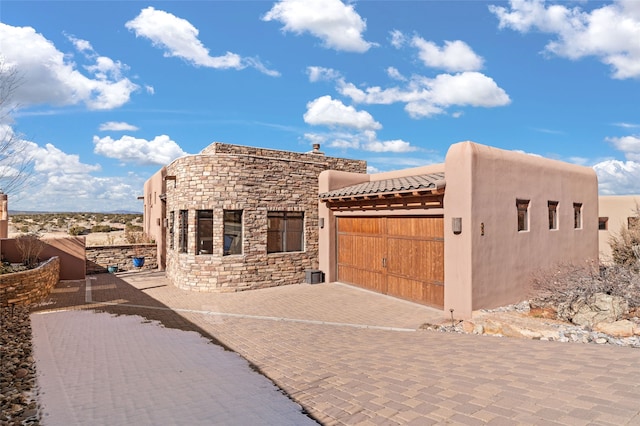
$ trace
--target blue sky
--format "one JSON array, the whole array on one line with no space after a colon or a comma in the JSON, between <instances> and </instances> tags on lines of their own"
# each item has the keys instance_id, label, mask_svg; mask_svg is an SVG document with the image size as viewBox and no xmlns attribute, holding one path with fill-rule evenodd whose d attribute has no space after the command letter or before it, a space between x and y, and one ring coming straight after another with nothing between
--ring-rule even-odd
<instances>
[{"instance_id":1,"label":"blue sky","mask_svg":"<svg viewBox=\"0 0 640 426\"><path fill-rule=\"evenodd\" d=\"M0 1L0 56L4 71L14 70L21 80L1 115L0 130L20 141L35 161L29 188L9 195L9 209L57 211L142 211L142 183L163 165L182 155L196 154L214 141L304 152L318 141L327 155L366 160L372 173L442 162L450 145L465 140L594 167L598 175L601 194L640 194L640 0L602 1L348 1L330 0L237 1ZM0 176L11 176L11 169L0 163Z\"/></svg>"}]
</instances>

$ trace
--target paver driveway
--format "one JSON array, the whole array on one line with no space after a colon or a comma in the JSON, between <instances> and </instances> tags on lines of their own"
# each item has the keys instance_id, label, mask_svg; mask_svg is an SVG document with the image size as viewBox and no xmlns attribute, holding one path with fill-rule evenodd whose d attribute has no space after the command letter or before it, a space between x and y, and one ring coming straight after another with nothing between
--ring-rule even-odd
<instances>
[{"instance_id":1,"label":"paver driveway","mask_svg":"<svg viewBox=\"0 0 640 426\"><path fill-rule=\"evenodd\" d=\"M417 329L423 323L440 319L441 313L429 308L339 284L299 285L228 294L197 293L177 289L169 284L161 272L127 274L104 274L90 277L84 282L62 283L53 295L48 309L73 306L124 314L134 314L162 322L165 326L195 331L241 354L322 424L391 424L602 425L640 425L640 351L632 348L524 340L486 336L448 334Z\"/></svg>"}]
</instances>

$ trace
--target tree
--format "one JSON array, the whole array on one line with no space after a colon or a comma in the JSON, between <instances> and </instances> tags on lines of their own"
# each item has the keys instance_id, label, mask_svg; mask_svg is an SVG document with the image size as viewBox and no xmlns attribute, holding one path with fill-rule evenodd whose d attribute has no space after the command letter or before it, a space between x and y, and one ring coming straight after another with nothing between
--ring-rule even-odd
<instances>
[{"instance_id":1,"label":"tree","mask_svg":"<svg viewBox=\"0 0 640 426\"><path fill-rule=\"evenodd\" d=\"M7 194L18 192L28 184L29 179L32 175L34 159L29 150L29 143L24 140L21 135L15 132L12 126L13 122L13 116L19 105L14 100L15 92L23 81L17 69L7 64L2 56L0 56L0 191Z\"/></svg>"}]
</instances>

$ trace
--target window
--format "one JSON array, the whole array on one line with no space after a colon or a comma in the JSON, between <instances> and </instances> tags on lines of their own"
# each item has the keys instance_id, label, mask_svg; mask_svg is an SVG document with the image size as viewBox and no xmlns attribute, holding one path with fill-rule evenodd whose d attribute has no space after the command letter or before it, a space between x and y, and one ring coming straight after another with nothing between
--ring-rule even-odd
<instances>
[{"instance_id":1,"label":"window","mask_svg":"<svg viewBox=\"0 0 640 426\"><path fill-rule=\"evenodd\" d=\"M174 224L175 218L174 211L170 211L169 214L168 222L169 234L169 249L173 249L174 247Z\"/></svg>"},{"instance_id":2,"label":"window","mask_svg":"<svg viewBox=\"0 0 640 426\"><path fill-rule=\"evenodd\" d=\"M231 255L242 254L242 210L224 210L224 244L223 255Z\"/></svg>"},{"instance_id":3,"label":"window","mask_svg":"<svg viewBox=\"0 0 640 426\"><path fill-rule=\"evenodd\" d=\"M178 228L179 235L179 251L183 253L187 253L188 235L188 210L180 210L179 213L179 225L178 223L179 229Z\"/></svg>"},{"instance_id":4,"label":"window","mask_svg":"<svg viewBox=\"0 0 640 426\"><path fill-rule=\"evenodd\" d=\"M582 205L581 203L575 203L573 204L574 214L574 229L581 229L582 227L582 217L581 213Z\"/></svg>"},{"instance_id":5,"label":"window","mask_svg":"<svg viewBox=\"0 0 640 426\"><path fill-rule=\"evenodd\" d=\"M521 200L516 200L517 212L517 227L518 231L528 231L529 227L529 217L528 212L529 200Z\"/></svg>"},{"instance_id":6,"label":"window","mask_svg":"<svg viewBox=\"0 0 640 426\"><path fill-rule=\"evenodd\" d=\"M213 250L213 210L196 210L197 218L197 247L196 254L212 254Z\"/></svg>"},{"instance_id":7,"label":"window","mask_svg":"<svg viewBox=\"0 0 640 426\"><path fill-rule=\"evenodd\" d=\"M558 202L556 201L548 201L549 228L550 230L554 230L558 229L558 221L557 212Z\"/></svg>"},{"instance_id":8,"label":"window","mask_svg":"<svg viewBox=\"0 0 640 426\"><path fill-rule=\"evenodd\" d=\"M598 229L601 230L608 230L608 217L599 217L598 222Z\"/></svg>"},{"instance_id":9,"label":"window","mask_svg":"<svg viewBox=\"0 0 640 426\"><path fill-rule=\"evenodd\" d=\"M627 226L629 230L638 228L639 226L640 228L640 217L636 217L628 217L627 220Z\"/></svg>"},{"instance_id":10,"label":"window","mask_svg":"<svg viewBox=\"0 0 640 426\"><path fill-rule=\"evenodd\" d=\"M268 212L267 219L268 219L267 240L267 253L303 251L304 223L304 212Z\"/></svg>"}]
</instances>

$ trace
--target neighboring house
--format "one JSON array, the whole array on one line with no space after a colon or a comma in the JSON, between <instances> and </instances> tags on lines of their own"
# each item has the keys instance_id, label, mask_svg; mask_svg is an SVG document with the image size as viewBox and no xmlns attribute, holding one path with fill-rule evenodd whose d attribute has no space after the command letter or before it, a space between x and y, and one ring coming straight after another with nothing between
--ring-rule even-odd
<instances>
[{"instance_id":1,"label":"neighboring house","mask_svg":"<svg viewBox=\"0 0 640 426\"><path fill-rule=\"evenodd\" d=\"M213 143L198 154L179 158L161 169L144 184L144 231L157 242L159 267L164 269L169 280L179 288L201 291L231 291L300 283L305 281L307 270L318 270L318 176L322 171L330 169L365 174L367 162L325 156L316 144L313 151L306 153L297 153L219 143Z\"/></svg>"},{"instance_id":2,"label":"neighboring house","mask_svg":"<svg viewBox=\"0 0 640 426\"><path fill-rule=\"evenodd\" d=\"M599 245L600 259L602 263L608 264L612 263L612 251L609 243L611 236L619 236L622 229L628 229L636 224L640 223L638 217L640 206L640 195L616 195L612 196L599 196L599 218L598 222L599 236Z\"/></svg>"},{"instance_id":3,"label":"neighboring house","mask_svg":"<svg viewBox=\"0 0 640 426\"><path fill-rule=\"evenodd\" d=\"M400 171L367 175L330 170L320 174L320 242L319 269L325 273L327 281L339 281L436 307L457 318L469 318L474 310L496 307L521 301L528 296L529 284L534 273L565 263L598 260L598 207L597 178L593 169L535 156L490 147L470 142L453 144L448 151L445 163Z\"/></svg>"}]
</instances>

